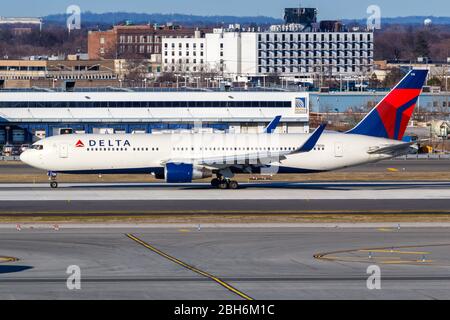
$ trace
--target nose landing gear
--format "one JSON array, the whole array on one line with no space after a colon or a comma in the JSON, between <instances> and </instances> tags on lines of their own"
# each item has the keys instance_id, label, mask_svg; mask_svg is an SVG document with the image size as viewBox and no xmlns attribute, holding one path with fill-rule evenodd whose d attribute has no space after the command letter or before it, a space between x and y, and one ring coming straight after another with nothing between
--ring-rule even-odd
<instances>
[{"instance_id":1,"label":"nose landing gear","mask_svg":"<svg viewBox=\"0 0 450 320\"><path fill-rule=\"evenodd\" d=\"M49 171L47 175L49 176L50 183L50 187L53 189L59 188L58 187L58 182L56 181L57 175L55 172Z\"/></svg>"}]
</instances>

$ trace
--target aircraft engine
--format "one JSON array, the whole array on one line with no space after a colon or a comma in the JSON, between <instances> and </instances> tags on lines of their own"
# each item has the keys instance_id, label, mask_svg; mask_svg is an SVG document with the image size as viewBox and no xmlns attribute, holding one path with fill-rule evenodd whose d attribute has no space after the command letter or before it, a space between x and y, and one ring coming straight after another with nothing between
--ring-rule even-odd
<instances>
[{"instance_id":1,"label":"aircraft engine","mask_svg":"<svg viewBox=\"0 0 450 320\"><path fill-rule=\"evenodd\" d=\"M197 167L192 164L180 163L167 163L165 167L164 176L166 182L171 183L188 183L196 180L205 178L212 177L212 171L201 167Z\"/></svg>"}]
</instances>

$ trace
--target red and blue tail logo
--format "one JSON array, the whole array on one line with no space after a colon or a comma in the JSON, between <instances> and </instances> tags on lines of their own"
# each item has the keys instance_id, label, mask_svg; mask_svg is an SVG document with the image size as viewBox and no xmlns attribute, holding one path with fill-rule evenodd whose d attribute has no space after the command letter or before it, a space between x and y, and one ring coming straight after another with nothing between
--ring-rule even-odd
<instances>
[{"instance_id":1,"label":"red and blue tail logo","mask_svg":"<svg viewBox=\"0 0 450 320\"><path fill-rule=\"evenodd\" d=\"M404 134L409 121L413 113L427 76L428 70L411 70L389 94L353 129L347 132L351 134L357 134L384 138L398 140L402 140Z\"/></svg>"}]
</instances>

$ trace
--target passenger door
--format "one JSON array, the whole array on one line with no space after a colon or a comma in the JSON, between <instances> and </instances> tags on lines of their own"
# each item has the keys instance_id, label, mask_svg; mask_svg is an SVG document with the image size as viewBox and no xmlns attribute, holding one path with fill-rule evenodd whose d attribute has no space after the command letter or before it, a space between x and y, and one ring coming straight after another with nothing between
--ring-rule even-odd
<instances>
[{"instance_id":1,"label":"passenger door","mask_svg":"<svg viewBox=\"0 0 450 320\"><path fill-rule=\"evenodd\" d=\"M59 157L62 158L68 158L68 144L60 144L59 147Z\"/></svg>"},{"instance_id":2,"label":"passenger door","mask_svg":"<svg viewBox=\"0 0 450 320\"><path fill-rule=\"evenodd\" d=\"M343 143L339 142L336 142L334 148L335 153L335 157L343 157L344 150L343 149Z\"/></svg>"}]
</instances>

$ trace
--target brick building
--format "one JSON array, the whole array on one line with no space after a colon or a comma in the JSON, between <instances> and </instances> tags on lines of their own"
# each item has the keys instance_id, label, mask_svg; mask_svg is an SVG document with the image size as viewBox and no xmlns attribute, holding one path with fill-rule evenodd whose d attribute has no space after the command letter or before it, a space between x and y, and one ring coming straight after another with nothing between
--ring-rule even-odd
<instances>
[{"instance_id":1,"label":"brick building","mask_svg":"<svg viewBox=\"0 0 450 320\"><path fill-rule=\"evenodd\" d=\"M154 54L161 54L162 42L162 37L175 38L193 37L197 28L187 28L171 25L164 26L142 25L130 26L126 25L114 26L113 29L105 31L90 31L88 37L88 51L90 59L144 58L148 59ZM209 29L200 31L201 33L210 31Z\"/></svg>"}]
</instances>

